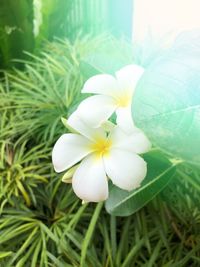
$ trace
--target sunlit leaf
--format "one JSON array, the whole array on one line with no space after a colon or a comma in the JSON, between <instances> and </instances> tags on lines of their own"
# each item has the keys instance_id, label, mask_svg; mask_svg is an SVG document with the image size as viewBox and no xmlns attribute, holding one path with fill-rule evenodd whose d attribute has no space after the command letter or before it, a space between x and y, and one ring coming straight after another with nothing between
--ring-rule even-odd
<instances>
[{"instance_id":1,"label":"sunlit leaf","mask_svg":"<svg viewBox=\"0 0 200 267\"><path fill-rule=\"evenodd\" d=\"M200 50L195 42L188 45L186 41L181 45L180 39L170 51L155 61L151 66L147 68L137 87L133 100L132 110L134 119L136 124L139 128L143 129L154 145L176 157L180 158L194 164L200 164L200 155L199 151L200 147L200 66Z\"/></svg>"},{"instance_id":2,"label":"sunlit leaf","mask_svg":"<svg viewBox=\"0 0 200 267\"><path fill-rule=\"evenodd\" d=\"M0 259L3 258L10 256L11 256L13 252L11 251L9 251L5 252L7 251L3 252L0 251Z\"/></svg>"}]
</instances>

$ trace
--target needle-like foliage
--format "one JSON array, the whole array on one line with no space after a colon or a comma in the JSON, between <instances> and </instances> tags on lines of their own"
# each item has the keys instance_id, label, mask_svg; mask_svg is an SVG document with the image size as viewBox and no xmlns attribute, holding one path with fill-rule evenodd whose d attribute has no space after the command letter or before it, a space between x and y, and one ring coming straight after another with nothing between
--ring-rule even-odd
<instances>
[{"instance_id":1,"label":"needle-like foliage","mask_svg":"<svg viewBox=\"0 0 200 267\"><path fill-rule=\"evenodd\" d=\"M97 50L102 52L106 42L112 42L114 53L119 55L126 62L131 62L133 55L131 51L127 52L121 42L108 38L101 37L94 39L87 38L77 39L73 45L67 41L60 41L47 44L40 56L30 55L30 61L25 62L25 67L24 71L15 70L11 72L6 72L0 84L0 229L0 267L14 266L21 267L48 267L52 266L67 267L73 266L92 267L152 267L156 266L171 267L198 267L200 263L200 231L199 170L189 165L179 165L175 178L163 192L142 209L133 215L125 218L111 216L106 213L102 203L97 204L81 204L72 191L71 186L61 182L61 177L53 171L51 163L51 151L53 143L65 130L60 120L62 116L67 117L80 101L80 90L88 74L82 69L83 59L90 56ZM124 50L123 54L118 52Z\"/></svg>"}]
</instances>

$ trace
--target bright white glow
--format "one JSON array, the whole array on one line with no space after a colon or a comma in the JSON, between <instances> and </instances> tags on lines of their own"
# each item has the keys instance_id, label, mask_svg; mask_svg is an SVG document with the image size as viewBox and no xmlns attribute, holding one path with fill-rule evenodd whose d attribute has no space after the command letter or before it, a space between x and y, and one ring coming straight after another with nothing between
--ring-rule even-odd
<instances>
[{"instance_id":1,"label":"bright white glow","mask_svg":"<svg viewBox=\"0 0 200 267\"><path fill-rule=\"evenodd\" d=\"M142 0L134 0L133 33L133 40L140 41L144 40L147 35L150 34L155 38L167 37L169 42L173 41L174 37L179 33L185 30L188 30L196 28L200 28L200 18L199 14L200 6L200 1L198 0Z\"/></svg>"}]
</instances>

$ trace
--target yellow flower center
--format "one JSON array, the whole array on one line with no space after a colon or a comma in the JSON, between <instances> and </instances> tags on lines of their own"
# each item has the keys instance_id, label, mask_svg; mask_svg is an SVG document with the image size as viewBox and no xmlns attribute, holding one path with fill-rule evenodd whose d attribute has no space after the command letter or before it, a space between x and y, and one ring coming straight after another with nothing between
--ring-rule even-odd
<instances>
[{"instance_id":1,"label":"yellow flower center","mask_svg":"<svg viewBox=\"0 0 200 267\"><path fill-rule=\"evenodd\" d=\"M103 138L96 140L97 141L93 144L92 145L92 149L97 155L98 156L102 156L109 153L111 146L112 145L111 140L110 140L106 138L104 139Z\"/></svg>"},{"instance_id":2,"label":"yellow flower center","mask_svg":"<svg viewBox=\"0 0 200 267\"><path fill-rule=\"evenodd\" d=\"M125 90L122 94L116 97L116 101L118 106L121 107L125 107L129 106L131 102L131 98L132 98L130 93L126 91Z\"/></svg>"}]
</instances>

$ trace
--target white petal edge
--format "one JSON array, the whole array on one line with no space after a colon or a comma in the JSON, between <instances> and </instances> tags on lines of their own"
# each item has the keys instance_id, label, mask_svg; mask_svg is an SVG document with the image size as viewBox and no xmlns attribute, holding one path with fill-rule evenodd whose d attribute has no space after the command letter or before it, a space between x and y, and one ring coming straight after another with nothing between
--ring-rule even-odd
<instances>
[{"instance_id":1,"label":"white petal edge","mask_svg":"<svg viewBox=\"0 0 200 267\"><path fill-rule=\"evenodd\" d=\"M129 88L133 93L134 91L134 90L139 80L143 74L144 72L144 68L138 65L134 64L130 65L128 65L122 68L118 71L116 73L116 77L119 85L122 90Z\"/></svg>"},{"instance_id":2,"label":"white petal edge","mask_svg":"<svg viewBox=\"0 0 200 267\"><path fill-rule=\"evenodd\" d=\"M116 109L116 104L115 100L111 97L102 95L96 95L87 98L81 102L77 109L78 116L86 123L91 127L93 128L97 128L101 126L101 124L105 122L113 113Z\"/></svg>"},{"instance_id":3,"label":"white petal edge","mask_svg":"<svg viewBox=\"0 0 200 267\"><path fill-rule=\"evenodd\" d=\"M130 191L139 187L141 183L145 177L147 172L147 165L145 161L139 156L130 152L117 149L112 149L109 154L103 157L106 173L115 185L122 189Z\"/></svg>"},{"instance_id":4,"label":"white petal edge","mask_svg":"<svg viewBox=\"0 0 200 267\"><path fill-rule=\"evenodd\" d=\"M72 179L72 186L75 193L80 199L84 200L84 202L98 202L106 200L108 197L108 183L104 167L102 158L98 158L93 154L91 154L91 155L85 158L81 163L78 168L75 172Z\"/></svg>"},{"instance_id":5,"label":"white petal edge","mask_svg":"<svg viewBox=\"0 0 200 267\"><path fill-rule=\"evenodd\" d=\"M77 109L76 111L71 114L67 121L68 125L77 132L89 139L89 140L94 141L97 139L95 138L104 138L105 136L105 132L102 128L98 128L94 129L92 128L88 125L80 118L80 115Z\"/></svg>"},{"instance_id":6,"label":"white petal edge","mask_svg":"<svg viewBox=\"0 0 200 267\"><path fill-rule=\"evenodd\" d=\"M52 160L54 168L56 172L61 172L68 169L81 160L90 153L91 153L90 142L85 138L77 134L63 134L57 141L54 146L52 153Z\"/></svg>"},{"instance_id":7,"label":"white petal edge","mask_svg":"<svg viewBox=\"0 0 200 267\"><path fill-rule=\"evenodd\" d=\"M117 108L116 111L117 119L116 117L116 122L117 124L125 133L130 134L135 130L134 122L131 113L131 106L127 106L129 107L121 108Z\"/></svg>"},{"instance_id":8,"label":"white petal edge","mask_svg":"<svg viewBox=\"0 0 200 267\"><path fill-rule=\"evenodd\" d=\"M126 134L123 130L118 127L116 127L112 130L110 138L112 141L112 147L132 152L133 153L141 154L144 153L148 152L151 148L151 144L147 137L146 136L140 129L136 128L135 129L130 135Z\"/></svg>"},{"instance_id":9,"label":"white petal edge","mask_svg":"<svg viewBox=\"0 0 200 267\"><path fill-rule=\"evenodd\" d=\"M118 90L119 90L117 81L116 80L112 75L106 74L98 74L88 79L85 83L83 88L81 92L84 93L91 93L105 95L110 96L114 96Z\"/></svg>"}]
</instances>

